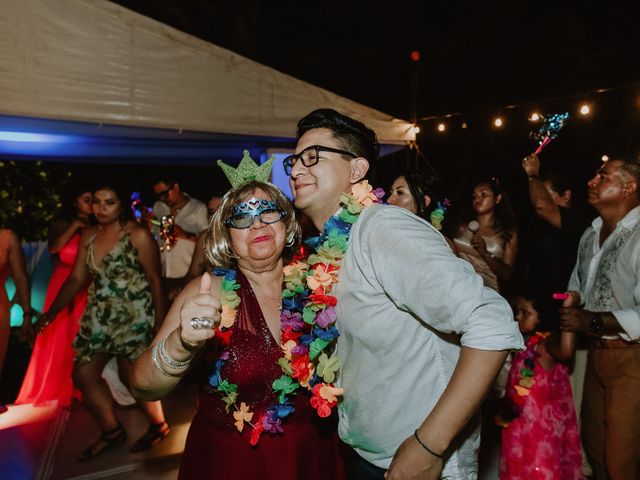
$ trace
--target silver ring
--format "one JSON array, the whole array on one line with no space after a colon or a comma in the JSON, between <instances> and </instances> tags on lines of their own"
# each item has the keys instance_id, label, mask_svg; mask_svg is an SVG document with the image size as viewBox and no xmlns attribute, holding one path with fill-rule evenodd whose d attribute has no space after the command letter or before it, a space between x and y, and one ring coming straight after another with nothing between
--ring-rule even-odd
<instances>
[{"instance_id":1,"label":"silver ring","mask_svg":"<svg viewBox=\"0 0 640 480\"><path fill-rule=\"evenodd\" d=\"M195 330L197 330L201 328L205 328L209 329L213 328L214 323L212 319L208 318L194 317L190 320L190 323L191 327Z\"/></svg>"}]
</instances>

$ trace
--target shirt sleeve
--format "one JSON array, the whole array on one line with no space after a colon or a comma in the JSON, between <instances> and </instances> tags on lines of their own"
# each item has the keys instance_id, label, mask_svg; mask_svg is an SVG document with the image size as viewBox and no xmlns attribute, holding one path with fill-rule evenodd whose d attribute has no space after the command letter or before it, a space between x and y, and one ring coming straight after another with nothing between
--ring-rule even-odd
<instances>
[{"instance_id":1,"label":"shirt sleeve","mask_svg":"<svg viewBox=\"0 0 640 480\"><path fill-rule=\"evenodd\" d=\"M363 258L369 257L373 273L385 292L398 308L410 312L424 325L444 333L454 332L460 335L460 345L483 350L523 349L523 340L508 303L495 291L484 286L481 277L477 275L469 263L455 256L442 235L428 223L409 212L396 207L379 207L374 213L361 220L365 222L359 232L361 244L365 249Z\"/></svg>"}]
</instances>

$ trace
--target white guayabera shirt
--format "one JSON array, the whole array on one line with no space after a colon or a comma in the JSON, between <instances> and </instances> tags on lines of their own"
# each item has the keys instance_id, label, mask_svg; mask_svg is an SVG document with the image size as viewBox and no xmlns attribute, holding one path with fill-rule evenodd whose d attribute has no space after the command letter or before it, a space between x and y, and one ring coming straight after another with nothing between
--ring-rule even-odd
<instances>
[{"instance_id":1,"label":"white guayabera shirt","mask_svg":"<svg viewBox=\"0 0 640 480\"><path fill-rule=\"evenodd\" d=\"M339 433L342 440L354 448L365 460L386 469L399 446L428 416L449 382L459 357L461 346L484 350L523 349L523 340L508 303L492 289L486 288L469 263L455 256L441 234L427 222L406 210L392 206L375 205L366 209L352 229L347 252L343 261L336 292L339 336L337 350L342 364L339 381L345 392L339 411ZM446 462L443 475L457 479L475 479L477 474L478 424L472 421Z\"/></svg>"},{"instance_id":2,"label":"white guayabera shirt","mask_svg":"<svg viewBox=\"0 0 640 480\"><path fill-rule=\"evenodd\" d=\"M598 244L603 221L600 217L596 218L584 233L580 241L577 262L569 281L568 290L579 291L585 310L600 312L610 312L614 315L624 331L618 336L628 341L640 341L640 205L628 212L601 246ZM617 336L604 336L605 339L617 338Z\"/></svg>"}]
</instances>

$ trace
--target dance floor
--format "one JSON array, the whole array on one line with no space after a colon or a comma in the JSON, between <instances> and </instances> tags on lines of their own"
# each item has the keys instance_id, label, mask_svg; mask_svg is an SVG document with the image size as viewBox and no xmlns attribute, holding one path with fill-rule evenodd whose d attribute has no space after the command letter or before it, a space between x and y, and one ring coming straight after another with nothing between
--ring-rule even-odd
<instances>
[{"instance_id":1,"label":"dance floor","mask_svg":"<svg viewBox=\"0 0 640 480\"><path fill-rule=\"evenodd\" d=\"M193 387L182 387L163 400L165 415L173 430L169 436L149 451L133 454L128 451L128 447L145 432L148 425L142 412L136 407L117 407L117 414L128 434L126 443L116 447L89 461L80 462L75 459L83 449L97 439L100 434L99 429L83 405L71 411L59 408L54 404L36 407L29 405L9 406L9 411L0 416L0 477L4 480L80 480L99 479L122 480L167 480L176 478L182 452L189 424L195 412L196 392Z\"/></svg>"}]
</instances>

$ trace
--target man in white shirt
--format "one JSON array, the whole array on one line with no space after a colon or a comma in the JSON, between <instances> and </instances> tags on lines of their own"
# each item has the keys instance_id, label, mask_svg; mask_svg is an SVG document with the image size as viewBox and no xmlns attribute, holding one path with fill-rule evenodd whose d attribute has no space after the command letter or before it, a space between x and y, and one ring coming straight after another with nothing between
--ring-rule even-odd
<instances>
[{"instance_id":1,"label":"man in white shirt","mask_svg":"<svg viewBox=\"0 0 640 480\"><path fill-rule=\"evenodd\" d=\"M342 364L338 384L345 389L339 412L339 431L341 439L353 449L355 460L350 468L350 479L382 479L387 469L387 480L410 478L438 478L473 479L477 471L476 452L480 441L475 417L483 398L491 386L509 350L523 348L523 341L508 305L498 294L484 286L469 264L455 256L440 233L426 222L406 210L392 206L374 205L365 209L351 231L348 247L340 269L337 292L337 323L340 334L337 350ZM284 160L297 206L322 233L325 223L339 208L341 194L366 177L371 163L377 160L379 147L374 132L361 123L328 109L313 111L299 122L296 154Z\"/></svg>"},{"instance_id":2,"label":"man in white shirt","mask_svg":"<svg viewBox=\"0 0 640 480\"><path fill-rule=\"evenodd\" d=\"M582 307L561 308L561 329L586 333L591 336L584 387L582 411L582 434L589 459L597 479L640 479L640 160L616 159L605 163L588 183L589 201L600 215L584 233L580 242L577 261L567 288L579 293L583 303Z\"/></svg>"},{"instance_id":3,"label":"man in white shirt","mask_svg":"<svg viewBox=\"0 0 640 480\"><path fill-rule=\"evenodd\" d=\"M173 230L174 238L170 239L163 238L159 234L158 239L161 250L161 254L163 277L169 279L178 279L185 276L189 268L193 254L198 234L208 226L207 206L199 200L192 198L180 189L180 184L174 179L159 179L152 186L157 199L153 207L153 213L157 220L161 222L163 217L168 216L173 217L176 226Z\"/></svg>"}]
</instances>

